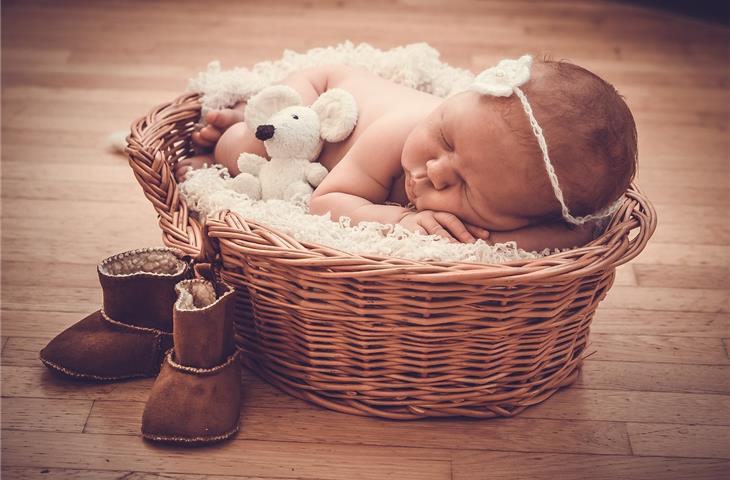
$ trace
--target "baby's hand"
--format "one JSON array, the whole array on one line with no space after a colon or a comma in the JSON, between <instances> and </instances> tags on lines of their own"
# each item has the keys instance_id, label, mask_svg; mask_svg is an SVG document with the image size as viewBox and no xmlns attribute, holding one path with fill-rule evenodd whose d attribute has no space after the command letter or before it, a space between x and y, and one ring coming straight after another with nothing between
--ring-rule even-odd
<instances>
[{"instance_id":1,"label":"baby's hand","mask_svg":"<svg viewBox=\"0 0 730 480\"><path fill-rule=\"evenodd\" d=\"M477 237L484 239L488 238L489 232L484 229L462 222L458 217L450 213L446 212L427 210L415 212L409 212L397 223L409 230L426 234L436 234L443 237L452 242L474 243Z\"/></svg>"}]
</instances>

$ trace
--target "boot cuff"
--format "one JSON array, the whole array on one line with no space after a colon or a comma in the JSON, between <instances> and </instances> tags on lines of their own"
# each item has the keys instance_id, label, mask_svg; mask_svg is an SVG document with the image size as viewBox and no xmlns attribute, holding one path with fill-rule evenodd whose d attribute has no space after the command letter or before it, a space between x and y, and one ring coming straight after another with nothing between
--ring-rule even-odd
<instances>
[{"instance_id":1,"label":"boot cuff","mask_svg":"<svg viewBox=\"0 0 730 480\"><path fill-rule=\"evenodd\" d=\"M185 311L204 310L214 305L218 301L233 291L232 287L223 283L219 283L215 285L209 281L202 279L191 279L178 282L175 286L178 297L174 307L179 311Z\"/></svg>"},{"instance_id":2,"label":"boot cuff","mask_svg":"<svg viewBox=\"0 0 730 480\"><path fill-rule=\"evenodd\" d=\"M125 252L109 257L101 262L98 267L100 273L107 276L123 277L143 273L158 276L174 276L182 274L188 265L183 259L184 255L182 251L166 247L156 247L138 249Z\"/></svg>"}]
</instances>

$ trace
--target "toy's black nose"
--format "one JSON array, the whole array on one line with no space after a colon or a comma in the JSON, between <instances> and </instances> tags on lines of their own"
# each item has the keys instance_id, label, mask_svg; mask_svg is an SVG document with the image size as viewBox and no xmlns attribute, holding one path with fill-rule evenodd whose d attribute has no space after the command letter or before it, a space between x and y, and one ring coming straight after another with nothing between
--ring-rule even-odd
<instances>
[{"instance_id":1,"label":"toy's black nose","mask_svg":"<svg viewBox=\"0 0 730 480\"><path fill-rule=\"evenodd\" d=\"M256 138L262 141L268 140L273 137L276 128L272 125L268 125L266 124L258 126L255 134Z\"/></svg>"}]
</instances>

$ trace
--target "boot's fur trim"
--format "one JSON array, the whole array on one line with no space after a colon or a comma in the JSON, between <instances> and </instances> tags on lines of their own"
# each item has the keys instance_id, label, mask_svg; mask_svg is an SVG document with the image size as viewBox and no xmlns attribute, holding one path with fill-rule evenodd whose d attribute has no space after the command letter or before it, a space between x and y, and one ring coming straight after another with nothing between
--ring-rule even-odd
<instances>
[{"instance_id":1,"label":"boot's fur trim","mask_svg":"<svg viewBox=\"0 0 730 480\"><path fill-rule=\"evenodd\" d=\"M197 436L193 437L171 436L142 433L143 437L148 440L167 442L181 442L193 444L194 443L210 443L224 440L236 433L239 429L238 422L233 430L222 434L210 436Z\"/></svg>"},{"instance_id":2,"label":"boot's fur trim","mask_svg":"<svg viewBox=\"0 0 730 480\"><path fill-rule=\"evenodd\" d=\"M102 376L90 374L86 374L71 370L64 367L39 356L40 360L48 367L66 376L84 380L107 381L114 381L145 377L155 376L157 374L142 373L138 373L120 376Z\"/></svg>"},{"instance_id":3,"label":"boot's fur trim","mask_svg":"<svg viewBox=\"0 0 730 480\"><path fill-rule=\"evenodd\" d=\"M157 335L161 335L172 336L172 333L156 329L146 327L142 327L121 322L115 320L108 316L102 307L100 310L101 315L104 320L112 324L129 329L130 330L156 334Z\"/></svg>"},{"instance_id":4,"label":"boot's fur trim","mask_svg":"<svg viewBox=\"0 0 730 480\"><path fill-rule=\"evenodd\" d=\"M98 268L101 273L108 276L123 277L141 274L157 276L173 276L181 274L190 264L184 260L185 255L181 250L165 247L149 247L128 251L109 257L101 262Z\"/></svg>"},{"instance_id":5,"label":"boot's fur trim","mask_svg":"<svg viewBox=\"0 0 730 480\"><path fill-rule=\"evenodd\" d=\"M198 375L208 375L213 374L227 367L237 360L240 351L236 349L233 354L228 357L225 362L210 368L200 368L187 366L179 364L172 359L174 352L174 347L166 352L166 361L175 369L183 372Z\"/></svg>"},{"instance_id":6,"label":"boot's fur trim","mask_svg":"<svg viewBox=\"0 0 730 480\"><path fill-rule=\"evenodd\" d=\"M174 306L178 311L198 311L210 308L227 295L233 293L233 289L229 284L221 283L225 286L226 290L221 296L217 296L215 287L210 281L200 278L194 278L196 279L182 280L175 285L175 289L178 295L178 298Z\"/></svg>"}]
</instances>

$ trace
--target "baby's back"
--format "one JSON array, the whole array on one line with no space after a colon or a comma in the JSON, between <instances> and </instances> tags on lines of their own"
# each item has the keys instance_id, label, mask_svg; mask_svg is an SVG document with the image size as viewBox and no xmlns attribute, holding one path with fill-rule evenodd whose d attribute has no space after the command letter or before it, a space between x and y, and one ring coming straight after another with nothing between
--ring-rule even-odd
<instances>
[{"instance_id":1,"label":"baby's back","mask_svg":"<svg viewBox=\"0 0 730 480\"><path fill-rule=\"evenodd\" d=\"M358 122L352 134L343 142L330 144L326 144L318 160L331 171L372 123L390 113L396 112L405 119L396 127L405 130L398 136L406 137L411 128L440 104L444 100L439 97L397 84L371 73L363 68L346 66L327 66L321 73L326 76L325 90L336 87L344 89L354 96L358 105L359 113ZM401 202L405 197L402 191L402 180L393 186L399 190L391 200ZM391 164L382 168L393 169L397 167ZM374 162L381 160L373 157Z\"/></svg>"}]
</instances>

